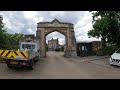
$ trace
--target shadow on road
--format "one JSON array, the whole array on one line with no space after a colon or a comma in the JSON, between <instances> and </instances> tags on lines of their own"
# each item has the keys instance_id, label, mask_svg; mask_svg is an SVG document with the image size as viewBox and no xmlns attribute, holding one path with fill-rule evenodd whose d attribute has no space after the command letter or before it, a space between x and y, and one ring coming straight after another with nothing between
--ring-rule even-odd
<instances>
[{"instance_id":1,"label":"shadow on road","mask_svg":"<svg viewBox=\"0 0 120 90\"><path fill-rule=\"evenodd\" d=\"M36 64L40 62L38 61L36 62L34 62L33 66L33 70L28 69L28 67L24 66L26 67L13 67L8 69L11 69L13 71L19 71L17 72L21 71L25 72L23 71L28 72L35 70L36 67L34 66L38 65Z\"/></svg>"},{"instance_id":2,"label":"shadow on road","mask_svg":"<svg viewBox=\"0 0 120 90\"><path fill-rule=\"evenodd\" d=\"M109 65L115 68L120 68L120 66L115 65L111 65L111 64Z\"/></svg>"}]
</instances>

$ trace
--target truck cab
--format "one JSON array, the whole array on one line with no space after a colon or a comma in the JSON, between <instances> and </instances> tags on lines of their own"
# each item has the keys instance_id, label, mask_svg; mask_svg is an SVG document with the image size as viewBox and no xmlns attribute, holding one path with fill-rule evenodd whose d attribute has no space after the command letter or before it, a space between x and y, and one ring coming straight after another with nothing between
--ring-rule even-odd
<instances>
[{"instance_id":1,"label":"truck cab","mask_svg":"<svg viewBox=\"0 0 120 90\"><path fill-rule=\"evenodd\" d=\"M35 52L38 52L39 48L37 43L25 42L20 42L20 51L26 51L31 49Z\"/></svg>"}]
</instances>

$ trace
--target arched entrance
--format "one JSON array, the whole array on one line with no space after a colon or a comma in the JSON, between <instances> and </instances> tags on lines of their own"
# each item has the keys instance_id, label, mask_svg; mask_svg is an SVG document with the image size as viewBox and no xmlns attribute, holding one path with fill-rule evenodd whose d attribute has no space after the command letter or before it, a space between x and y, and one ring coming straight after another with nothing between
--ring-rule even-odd
<instances>
[{"instance_id":1,"label":"arched entrance","mask_svg":"<svg viewBox=\"0 0 120 90\"><path fill-rule=\"evenodd\" d=\"M56 19L55 19L51 22L39 22L37 25L36 37L40 40L40 46L41 56L42 58L46 57L46 50L45 46L46 42L46 36L51 33L55 31L56 31L64 35L65 37L65 41L66 47L65 45L65 49L64 53L65 52L64 56L67 57L73 57L77 56L76 51L76 40L74 32L73 24L71 23L69 23L61 22Z\"/></svg>"},{"instance_id":2,"label":"arched entrance","mask_svg":"<svg viewBox=\"0 0 120 90\"><path fill-rule=\"evenodd\" d=\"M59 51L64 52L65 45L66 41L65 43L65 38L66 36L62 33L58 31L53 31L55 32L52 32L47 35L46 36L46 44L47 48L46 49L47 51L45 52L49 51L47 52L52 51Z\"/></svg>"}]
</instances>

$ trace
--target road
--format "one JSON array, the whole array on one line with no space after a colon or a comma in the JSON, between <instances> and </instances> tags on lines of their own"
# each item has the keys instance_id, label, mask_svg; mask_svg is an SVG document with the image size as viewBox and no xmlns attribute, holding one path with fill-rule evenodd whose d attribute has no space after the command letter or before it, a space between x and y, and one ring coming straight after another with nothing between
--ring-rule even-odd
<instances>
[{"instance_id":1,"label":"road","mask_svg":"<svg viewBox=\"0 0 120 90\"><path fill-rule=\"evenodd\" d=\"M115 67L108 64L108 59L105 59L89 61L77 62L68 58L63 57L63 53L61 52L54 52L50 51L52 52L47 52L47 57L44 59L42 59L35 63L33 67L34 69L35 70L19 69L18 70L12 69L7 67L6 64L0 64L0 79L120 79L120 67Z\"/></svg>"}]
</instances>

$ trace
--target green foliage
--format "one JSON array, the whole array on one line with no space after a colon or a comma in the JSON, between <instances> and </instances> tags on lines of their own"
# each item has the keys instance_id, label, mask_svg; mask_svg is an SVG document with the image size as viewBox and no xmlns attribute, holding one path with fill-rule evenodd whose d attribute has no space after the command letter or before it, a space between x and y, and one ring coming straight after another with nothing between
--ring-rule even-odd
<instances>
[{"instance_id":1,"label":"green foliage","mask_svg":"<svg viewBox=\"0 0 120 90\"><path fill-rule=\"evenodd\" d=\"M62 50L60 48L56 48L56 49L54 50L58 52Z\"/></svg>"},{"instance_id":2,"label":"green foliage","mask_svg":"<svg viewBox=\"0 0 120 90\"><path fill-rule=\"evenodd\" d=\"M64 51L64 46L62 46L61 49L61 51Z\"/></svg>"},{"instance_id":3,"label":"green foliage","mask_svg":"<svg viewBox=\"0 0 120 90\"><path fill-rule=\"evenodd\" d=\"M63 53L64 49L64 46L59 47L61 48L56 48L55 51L59 51L57 52L62 51Z\"/></svg>"},{"instance_id":4,"label":"green foliage","mask_svg":"<svg viewBox=\"0 0 120 90\"><path fill-rule=\"evenodd\" d=\"M19 47L19 41L23 38L23 34L19 33L11 34L7 33L7 32L4 25L2 21L3 19L3 18L0 14L0 49L8 49L17 50Z\"/></svg>"},{"instance_id":5,"label":"green foliage","mask_svg":"<svg viewBox=\"0 0 120 90\"><path fill-rule=\"evenodd\" d=\"M5 40L4 39L6 35L6 29L4 27L4 23L2 22L3 18L0 14L0 48L4 48Z\"/></svg>"},{"instance_id":6,"label":"green foliage","mask_svg":"<svg viewBox=\"0 0 120 90\"><path fill-rule=\"evenodd\" d=\"M7 39L6 37L7 44L6 49L15 49L15 50L19 49L19 41L23 39L23 34L20 33L10 34L7 33L6 35Z\"/></svg>"},{"instance_id":7,"label":"green foliage","mask_svg":"<svg viewBox=\"0 0 120 90\"><path fill-rule=\"evenodd\" d=\"M99 49L100 52L101 50L104 54L105 55L112 55L118 48L115 46L106 46L106 47Z\"/></svg>"},{"instance_id":8,"label":"green foliage","mask_svg":"<svg viewBox=\"0 0 120 90\"><path fill-rule=\"evenodd\" d=\"M119 40L120 36L120 11L98 11L91 14L93 14L93 29L88 32L88 36L91 37L97 37L97 38L101 37L103 43L105 43L102 45L105 45L107 39L107 42L112 44L116 44L118 48L120 45L120 38Z\"/></svg>"},{"instance_id":9,"label":"green foliage","mask_svg":"<svg viewBox=\"0 0 120 90\"><path fill-rule=\"evenodd\" d=\"M95 23L93 25L93 29L89 31L88 32L88 36L97 37L97 38L102 37L106 37L108 32L108 26L109 22L107 18L101 18L103 19L99 19L95 20Z\"/></svg>"}]
</instances>

